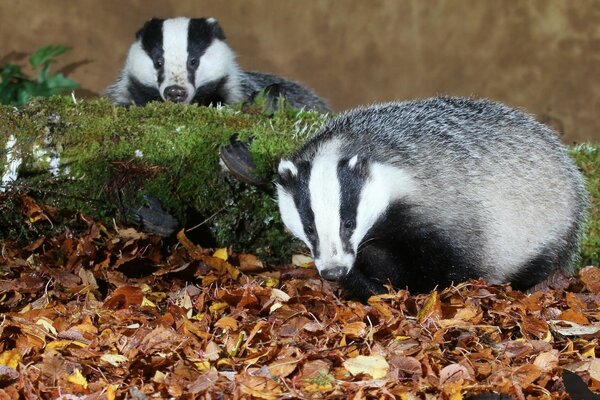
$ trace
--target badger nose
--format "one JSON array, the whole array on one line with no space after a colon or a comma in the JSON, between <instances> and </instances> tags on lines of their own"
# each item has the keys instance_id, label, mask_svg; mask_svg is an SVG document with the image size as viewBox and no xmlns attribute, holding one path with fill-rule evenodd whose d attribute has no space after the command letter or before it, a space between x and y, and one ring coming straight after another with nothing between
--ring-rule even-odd
<instances>
[{"instance_id":1,"label":"badger nose","mask_svg":"<svg viewBox=\"0 0 600 400\"><path fill-rule=\"evenodd\" d=\"M328 268L323 270L319 272L322 277L327 280L334 281L336 281L340 279L345 276L348 272L348 268L341 266L337 266L339 267Z\"/></svg>"},{"instance_id":2,"label":"badger nose","mask_svg":"<svg viewBox=\"0 0 600 400\"><path fill-rule=\"evenodd\" d=\"M186 99L187 95L187 92L185 88L180 86L175 85L171 85L171 86L166 87L164 91L164 96L166 100L169 100L178 103L182 102Z\"/></svg>"}]
</instances>

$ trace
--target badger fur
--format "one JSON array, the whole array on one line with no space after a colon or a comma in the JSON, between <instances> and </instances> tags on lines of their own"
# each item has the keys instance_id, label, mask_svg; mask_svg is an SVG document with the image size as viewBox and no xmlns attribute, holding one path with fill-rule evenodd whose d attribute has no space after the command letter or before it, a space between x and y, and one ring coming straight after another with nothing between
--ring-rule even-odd
<instances>
[{"instance_id":1,"label":"badger fur","mask_svg":"<svg viewBox=\"0 0 600 400\"><path fill-rule=\"evenodd\" d=\"M124 67L115 82L106 89L106 95L115 103L122 105L138 104L143 105L151 101L171 101L185 104L194 103L205 105L221 103L229 104L247 100L258 91L274 86L288 101L292 107L327 112L329 108L324 100L307 88L297 83L271 74L242 71L236 61L234 53L225 41L225 36L217 20L213 18L191 18L180 17L169 19L151 19L136 33L136 39L129 49Z\"/></svg>"},{"instance_id":2,"label":"badger fur","mask_svg":"<svg viewBox=\"0 0 600 400\"><path fill-rule=\"evenodd\" d=\"M541 281L556 269L571 270L578 254L578 242L588 203L584 180L553 131L524 113L490 101L464 98L439 97L431 99L383 104L352 110L329 122L288 159L281 160L278 169L278 203L283 221L289 230L307 245L322 278L338 281L351 297L366 300L371 294L382 292L386 283L420 292L479 277L496 284L510 282L515 288L526 289Z\"/></svg>"}]
</instances>

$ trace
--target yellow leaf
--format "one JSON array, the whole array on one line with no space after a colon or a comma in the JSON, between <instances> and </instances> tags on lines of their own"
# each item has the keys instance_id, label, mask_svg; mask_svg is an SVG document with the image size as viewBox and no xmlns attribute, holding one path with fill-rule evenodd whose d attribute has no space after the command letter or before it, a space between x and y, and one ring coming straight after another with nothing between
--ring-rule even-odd
<instances>
[{"instance_id":1,"label":"yellow leaf","mask_svg":"<svg viewBox=\"0 0 600 400\"><path fill-rule=\"evenodd\" d=\"M273 277L268 277L266 281L265 282L265 286L273 288L274 287L279 285L279 281L277 278Z\"/></svg>"},{"instance_id":2,"label":"yellow leaf","mask_svg":"<svg viewBox=\"0 0 600 400\"><path fill-rule=\"evenodd\" d=\"M103 354L100 359L103 361L116 367L128 361L127 357L124 356L119 354Z\"/></svg>"},{"instance_id":3,"label":"yellow leaf","mask_svg":"<svg viewBox=\"0 0 600 400\"><path fill-rule=\"evenodd\" d=\"M59 350L63 349L72 344L81 347L85 347L88 345L87 344L79 341L71 340L56 340L47 344L46 347L45 351L55 350Z\"/></svg>"},{"instance_id":4,"label":"yellow leaf","mask_svg":"<svg viewBox=\"0 0 600 400\"><path fill-rule=\"evenodd\" d=\"M199 372L203 373L209 370L211 366L210 367L210 362L206 361L201 361L199 362L195 362L194 364L198 370Z\"/></svg>"},{"instance_id":5,"label":"yellow leaf","mask_svg":"<svg viewBox=\"0 0 600 400\"><path fill-rule=\"evenodd\" d=\"M144 296L142 300L141 306L143 307L147 307L156 308L156 306L153 302L149 300Z\"/></svg>"},{"instance_id":6,"label":"yellow leaf","mask_svg":"<svg viewBox=\"0 0 600 400\"><path fill-rule=\"evenodd\" d=\"M421 322L428 318L438 310L440 306L439 304L438 295L437 291L432 291L430 295L427 300L423 306L419 311L417 315L417 321Z\"/></svg>"},{"instance_id":7,"label":"yellow leaf","mask_svg":"<svg viewBox=\"0 0 600 400\"><path fill-rule=\"evenodd\" d=\"M389 365L383 356L365 356L359 355L359 356L346 360L343 364L346 369L353 375L357 375L362 373L366 373L370 375L375 379L380 379L386 376L389 368Z\"/></svg>"},{"instance_id":8,"label":"yellow leaf","mask_svg":"<svg viewBox=\"0 0 600 400\"><path fill-rule=\"evenodd\" d=\"M110 384L109 384L106 389L106 399L109 400L115 400L116 394L116 390L118 387L118 385Z\"/></svg>"},{"instance_id":9,"label":"yellow leaf","mask_svg":"<svg viewBox=\"0 0 600 400\"><path fill-rule=\"evenodd\" d=\"M52 333L53 335L57 335L58 333L52 324L52 321L46 318L42 317L36 321L36 325L40 325L41 326L48 332Z\"/></svg>"},{"instance_id":10,"label":"yellow leaf","mask_svg":"<svg viewBox=\"0 0 600 400\"><path fill-rule=\"evenodd\" d=\"M213 257L215 257L220 259L224 261L227 261L228 257L228 253L227 248L217 248L213 254Z\"/></svg>"},{"instance_id":11,"label":"yellow leaf","mask_svg":"<svg viewBox=\"0 0 600 400\"><path fill-rule=\"evenodd\" d=\"M88 384L86 379L81 373L79 369L75 369L75 371L69 375L68 374L67 380L68 382L73 383L82 387L85 389L87 389Z\"/></svg>"},{"instance_id":12,"label":"yellow leaf","mask_svg":"<svg viewBox=\"0 0 600 400\"><path fill-rule=\"evenodd\" d=\"M227 303L221 302L215 302L209 307L209 311L212 313L214 313L223 309L227 307L228 305Z\"/></svg>"},{"instance_id":13,"label":"yellow leaf","mask_svg":"<svg viewBox=\"0 0 600 400\"><path fill-rule=\"evenodd\" d=\"M20 353L15 349L11 350L9 350L4 352L0 354L0 365L3 365L13 369L17 369L16 368L21 359Z\"/></svg>"}]
</instances>

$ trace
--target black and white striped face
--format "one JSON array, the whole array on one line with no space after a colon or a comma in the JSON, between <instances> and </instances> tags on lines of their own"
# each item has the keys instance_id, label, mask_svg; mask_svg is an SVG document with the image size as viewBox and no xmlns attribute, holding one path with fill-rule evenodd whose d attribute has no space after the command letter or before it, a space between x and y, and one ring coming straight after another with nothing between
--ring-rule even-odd
<instances>
[{"instance_id":1,"label":"black and white striped face","mask_svg":"<svg viewBox=\"0 0 600 400\"><path fill-rule=\"evenodd\" d=\"M193 19L181 17L166 20L153 18L144 25L136 35L136 41L130 48L125 67L130 77L130 89L136 103L144 103L136 100L134 95L139 92L140 98L152 97L152 92L156 93L155 98L186 104L191 103L203 88L212 90L226 79L232 64L235 66L234 54L224 41L224 35L217 21L212 18L199 18Z\"/></svg>"},{"instance_id":2,"label":"black and white striped face","mask_svg":"<svg viewBox=\"0 0 600 400\"><path fill-rule=\"evenodd\" d=\"M311 162L282 160L279 165L278 202L283 222L290 231L307 245L311 252L320 275L329 280L339 280L349 273L354 264L362 242L366 239L369 231L385 213L388 207L394 200L410 193L414 186L408 174L391 166L370 161L357 155L347 158L340 155L333 148L317 156Z\"/></svg>"}]
</instances>

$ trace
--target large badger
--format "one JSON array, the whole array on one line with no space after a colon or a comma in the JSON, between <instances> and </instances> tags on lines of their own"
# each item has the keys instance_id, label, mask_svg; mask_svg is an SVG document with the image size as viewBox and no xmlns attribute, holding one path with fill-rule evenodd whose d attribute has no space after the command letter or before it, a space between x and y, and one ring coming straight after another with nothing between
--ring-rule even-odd
<instances>
[{"instance_id":1,"label":"large badger","mask_svg":"<svg viewBox=\"0 0 600 400\"><path fill-rule=\"evenodd\" d=\"M226 43L224 33L215 18L191 18L180 17L169 19L151 19L136 33L136 39L129 49L124 67L115 82L106 89L106 94L113 102L123 105L137 104L142 105L154 100L168 100L185 104L194 103L205 105L221 103L229 104L247 100L260 90L276 87L275 92L284 96L292 107L327 112L329 108L325 101L307 88L297 83L271 74L241 71L235 59L235 54Z\"/></svg>"},{"instance_id":2,"label":"large badger","mask_svg":"<svg viewBox=\"0 0 600 400\"><path fill-rule=\"evenodd\" d=\"M383 292L385 283L419 292L481 276L491 283L511 282L518 290L531 287L559 268L570 271L578 255L578 242L587 206L587 197L584 180L553 131L524 113L490 101L461 98L439 97L425 100L391 103L355 109L331 121L289 158L281 161L278 168L278 203L283 221L289 230L307 245L322 278L338 281L351 297L366 300L371 294Z\"/></svg>"}]
</instances>

